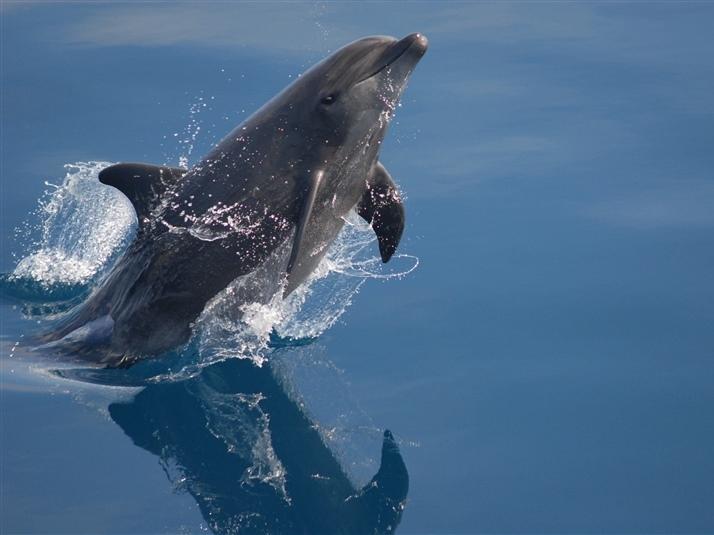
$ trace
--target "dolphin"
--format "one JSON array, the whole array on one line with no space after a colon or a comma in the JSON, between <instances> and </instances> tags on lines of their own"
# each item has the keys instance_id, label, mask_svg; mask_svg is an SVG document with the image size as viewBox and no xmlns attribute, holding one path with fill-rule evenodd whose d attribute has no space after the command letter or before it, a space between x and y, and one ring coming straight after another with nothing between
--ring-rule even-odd
<instances>
[{"instance_id":1,"label":"dolphin","mask_svg":"<svg viewBox=\"0 0 714 535\"><path fill-rule=\"evenodd\" d=\"M50 346L62 342L78 350L89 344L92 358L110 366L126 366L144 357L160 354L188 342L192 325L209 301L236 279L254 271L277 255L284 297L294 291L315 269L344 224L346 215L353 209L374 228L383 262L389 261L398 246L404 227L404 210L399 191L386 168L379 161L380 148L396 106L413 69L427 50L427 38L416 32L400 40L384 36L365 37L347 45L309 69L225 137L191 169L139 163L120 163L103 169L98 180L121 191L133 204L138 222L137 236L103 281L84 303L70 312L43 340ZM98 338L102 339L103 351L98 352Z\"/></svg>"}]
</instances>

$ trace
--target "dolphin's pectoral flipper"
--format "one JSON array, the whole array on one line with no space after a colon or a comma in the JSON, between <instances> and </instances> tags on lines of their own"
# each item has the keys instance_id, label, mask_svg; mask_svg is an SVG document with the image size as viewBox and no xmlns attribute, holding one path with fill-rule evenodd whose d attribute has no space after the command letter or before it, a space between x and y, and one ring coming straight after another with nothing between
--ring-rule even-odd
<instances>
[{"instance_id":1,"label":"dolphin's pectoral flipper","mask_svg":"<svg viewBox=\"0 0 714 535\"><path fill-rule=\"evenodd\" d=\"M301 255L305 255L305 233L312 214L315 203L316 196L322 182L323 174L321 170L316 172L310 177L307 194L301 208L299 218L296 226L293 244L287 268L288 282L284 294L286 296L294 290L302 281L304 277L297 276L293 275L293 271L300 267L300 263Z\"/></svg>"},{"instance_id":2,"label":"dolphin's pectoral flipper","mask_svg":"<svg viewBox=\"0 0 714 535\"><path fill-rule=\"evenodd\" d=\"M378 239L380 254L383 262L387 263L396 250L404 229L405 212L397 187L386 169L381 163L377 162L371 175L367 181L367 188L356 208L359 215L372 225Z\"/></svg>"},{"instance_id":3,"label":"dolphin's pectoral flipper","mask_svg":"<svg viewBox=\"0 0 714 535\"><path fill-rule=\"evenodd\" d=\"M104 184L112 186L121 191L131 202L134 207L140 224L149 217L150 213L156 206L159 198L170 188L177 184L187 171L185 169L139 163L122 163L107 167L99 173L99 180Z\"/></svg>"}]
</instances>

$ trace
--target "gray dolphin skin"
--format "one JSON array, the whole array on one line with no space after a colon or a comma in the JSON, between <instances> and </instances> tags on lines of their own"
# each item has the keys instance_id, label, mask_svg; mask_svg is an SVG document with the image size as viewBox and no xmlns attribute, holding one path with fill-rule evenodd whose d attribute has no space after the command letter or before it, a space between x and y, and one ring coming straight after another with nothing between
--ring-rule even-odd
<instances>
[{"instance_id":1,"label":"gray dolphin skin","mask_svg":"<svg viewBox=\"0 0 714 535\"><path fill-rule=\"evenodd\" d=\"M283 252L279 259L284 295L290 294L312 273L343 226L345 217L352 209L373 226L382 260L386 263L397 249L404 227L404 211L398 190L385 167L378 160L381 144L408 77L426 51L427 39L417 32L400 40L382 36L366 37L345 46L312 67L219 142L200 162L190 169L133 163L114 164L100 172L99 181L119 189L132 203L138 219L137 237L89 299L42 339L46 342L84 343L90 330L92 340L104 339L104 352L91 351L97 361L112 366L128 365L142 357L156 355L188 342L192 325L208 302L237 278L250 273Z\"/></svg>"}]
</instances>

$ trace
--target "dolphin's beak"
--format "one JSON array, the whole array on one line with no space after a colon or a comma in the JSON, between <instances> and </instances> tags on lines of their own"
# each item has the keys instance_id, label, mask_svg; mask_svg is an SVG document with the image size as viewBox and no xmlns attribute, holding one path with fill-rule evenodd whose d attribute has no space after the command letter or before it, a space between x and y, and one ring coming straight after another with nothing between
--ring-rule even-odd
<instances>
[{"instance_id":1,"label":"dolphin's beak","mask_svg":"<svg viewBox=\"0 0 714 535\"><path fill-rule=\"evenodd\" d=\"M412 68L421 58L425 53L428 47L428 40L423 34L417 33L413 33L398 41L395 42L386 48L377 62L375 68L367 72L365 76L361 77L357 83L359 83L376 75L403 57L408 57Z\"/></svg>"},{"instance_id":2,"label":"dolphin's beak","mask_svg":"<svg viewBox=\"0 0 714 535\"><path fill-rule=\"evenodd\" d=\"M403 56L408 56L413 64L416 64L426 52L428 45L428 40L423 34L417 33L413 33L398 41L388 48L382 61L383 63L379 70L381 70L392 64Z\"/></svg>"},{"instance_id":3,"label":"dolphin's beak","mask_svg":"<svg viewBox=\"0 0 714 535\"><path fill-rule=\"evenodd\" d=\"M407 36L395 44L395 47L404 48L400 55L407 51L415 54L419 57L424 55L428 47L428 40L422 33L414 33Z\"/></svg>"}]
</instances>

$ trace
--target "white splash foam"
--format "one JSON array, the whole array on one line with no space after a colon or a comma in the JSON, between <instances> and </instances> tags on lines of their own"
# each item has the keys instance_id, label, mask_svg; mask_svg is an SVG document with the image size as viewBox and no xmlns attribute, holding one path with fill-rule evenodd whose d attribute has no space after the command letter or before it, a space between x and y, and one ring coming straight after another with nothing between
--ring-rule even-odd
<instances>
[{"instance_id":1,"label":"white splash foam","mask_svg":"<svg viewBox=\"0 0 714 535\"><path fill-rule=\"evenodd\" d=\"M19 261L12 276L27 278L46 284L86 284L107 267L115 254L130 238L136 224L134 211L130 203L119 191L101 184L98 180L98 173L112 163L92 161L64 165L67 172L60 186L45 182L49 188L41 199L35 214L39 219L37 226L30 225L30 230L39 231L39 236L34 243L29 244L30 253Z\"/></svg>"}]
</instances>

